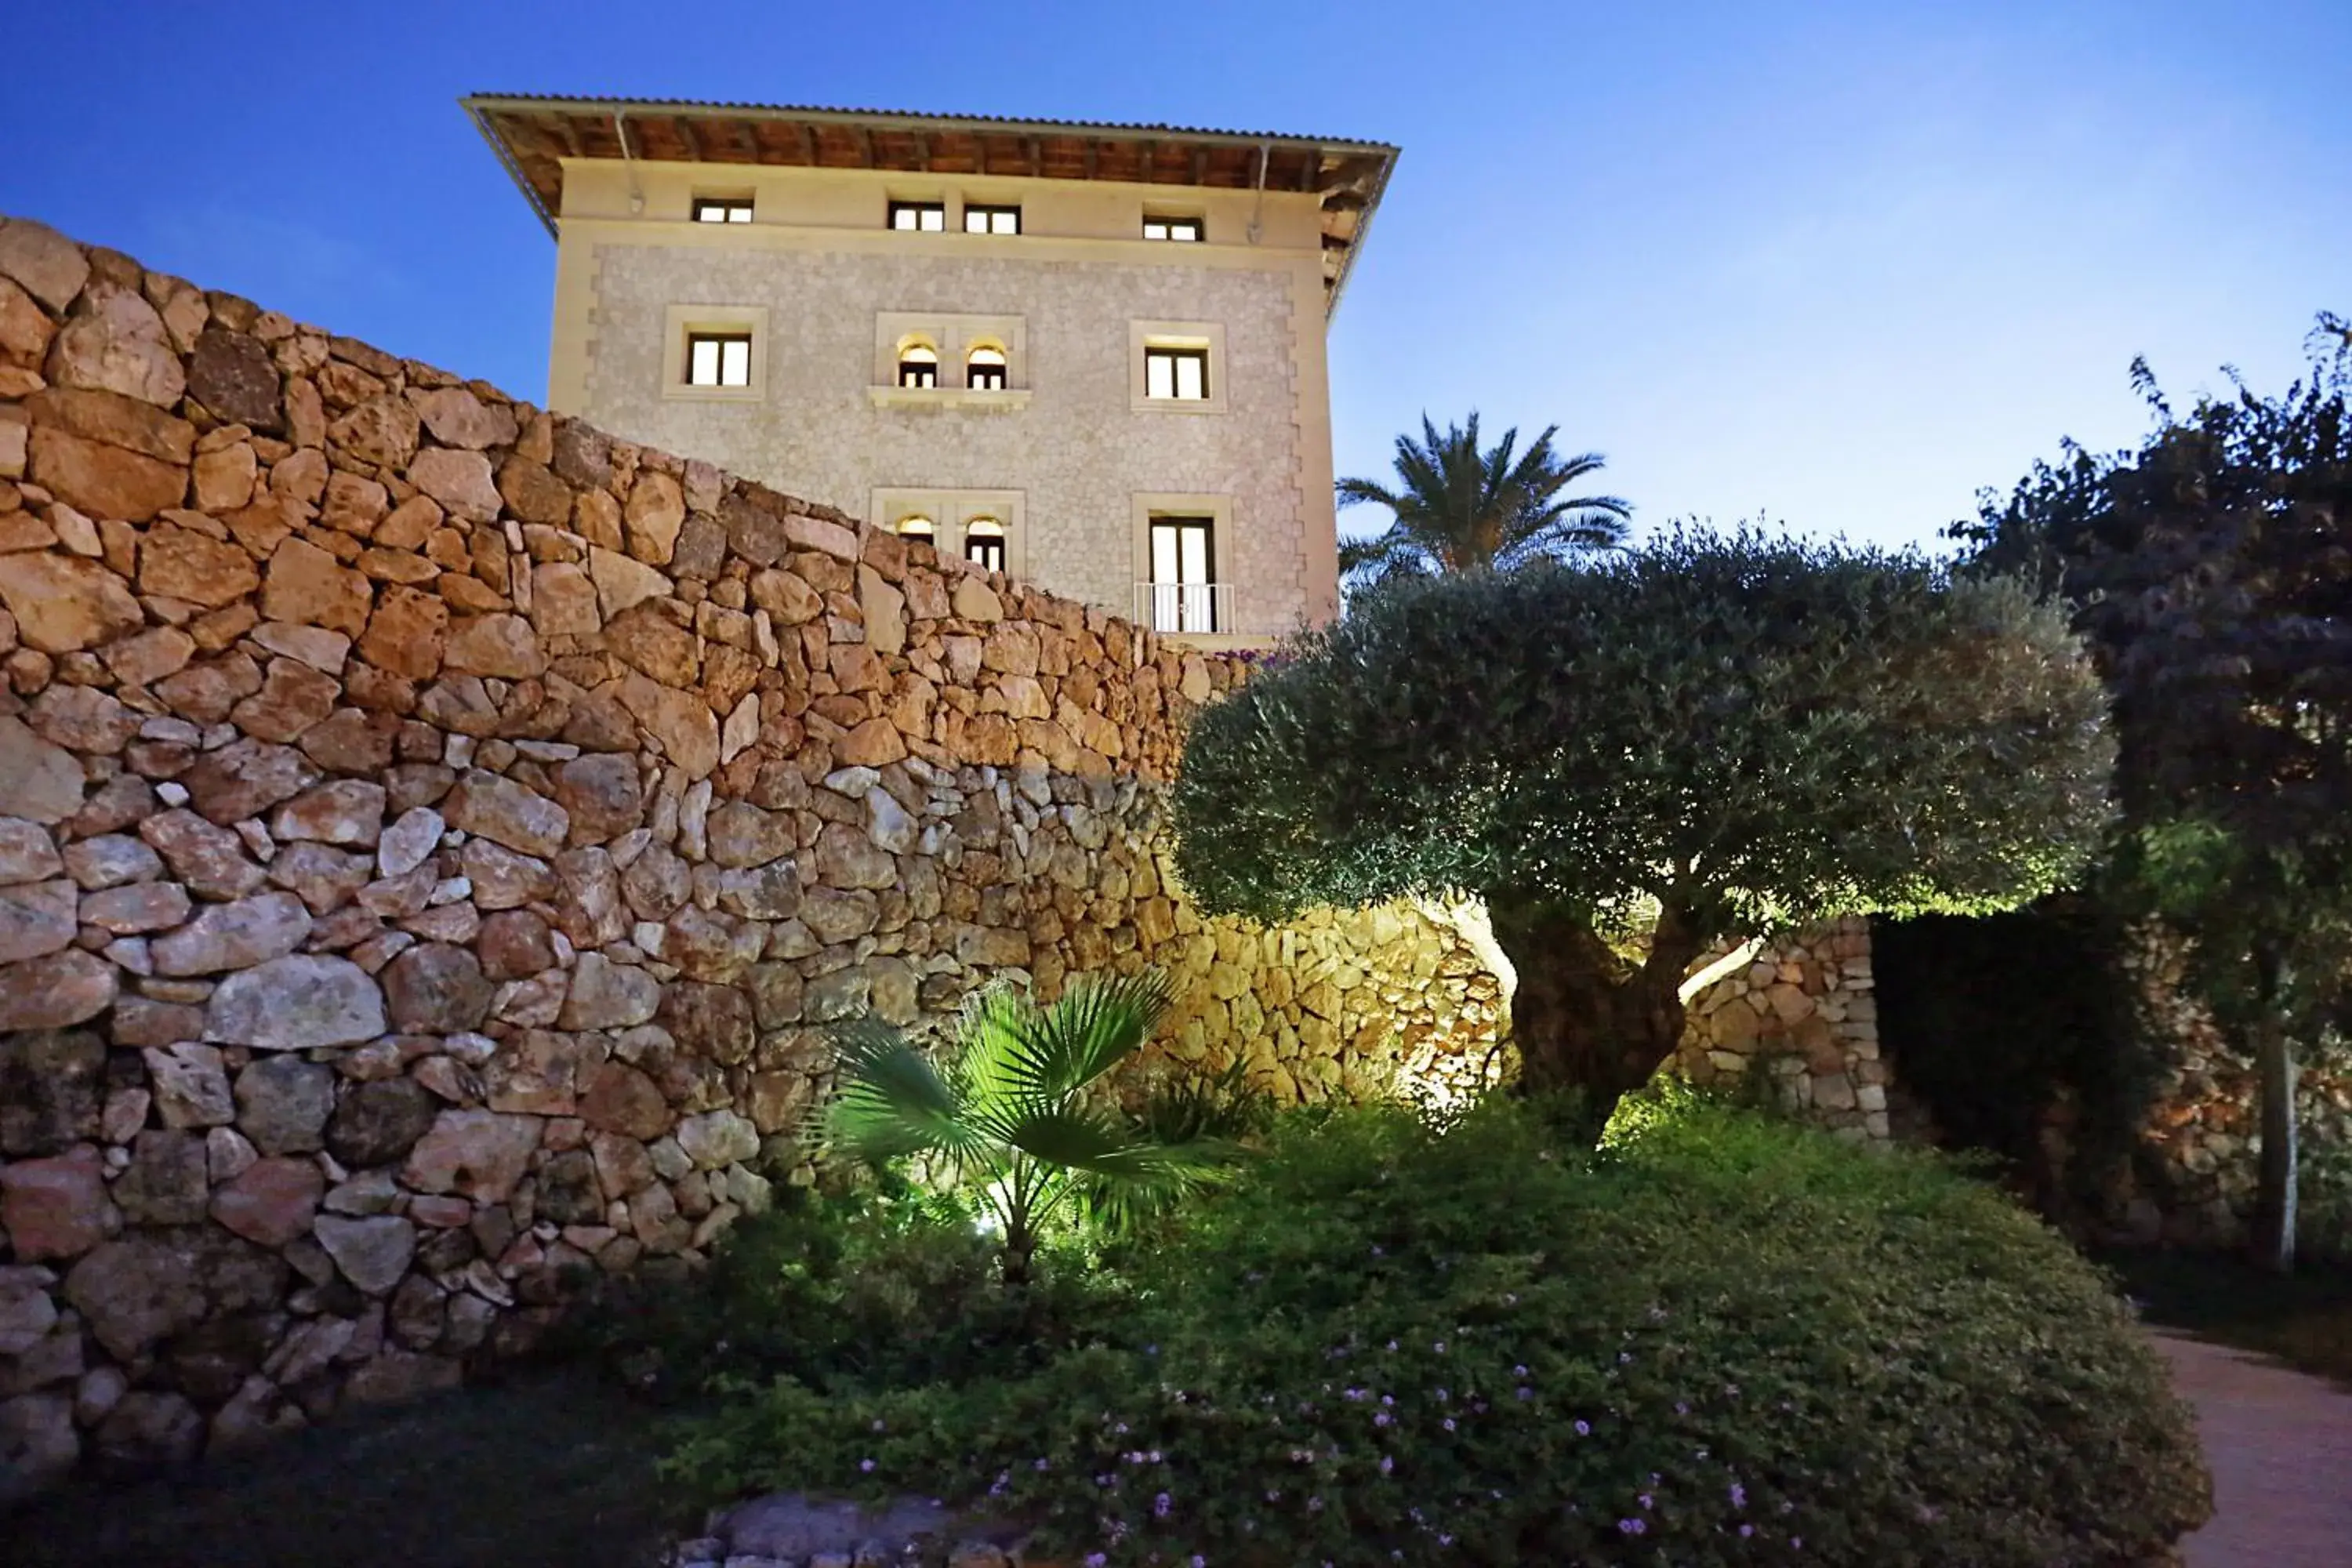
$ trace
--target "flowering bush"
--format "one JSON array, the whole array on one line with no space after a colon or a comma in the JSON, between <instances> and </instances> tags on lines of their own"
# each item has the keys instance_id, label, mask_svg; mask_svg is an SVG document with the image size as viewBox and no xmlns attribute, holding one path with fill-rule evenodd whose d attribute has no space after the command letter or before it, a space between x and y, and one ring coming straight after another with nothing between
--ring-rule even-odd
<instances>
[{"instance_id":1,"label":"flowering bush","mask_svg":"<svg viewBox=\"0 0 2352 1568\"><path fill-rule=\"evenodd\" d=\"M781 1381L699 1424L671 1467L714 1493L772 1487L946 1496L1025 1519L1073 1563L1269 1567L1393 1564L2113 1564L2150 1554L2206 1517L2206 1483L2189 1421L2123 1308L2098 1275L2000 1197L1922 1158L1864 1154L1821 1135L1717 1106L1621 1121L1602 1153L1576 1152L1525 1107L1485 1108L1442 1135L1395 1110L1349 1112L1280 1127L1268 1157L1134 1269L1132 1303L1092 1338L1028 1374L832 1396Z\"/></svg>"}]
</instances>

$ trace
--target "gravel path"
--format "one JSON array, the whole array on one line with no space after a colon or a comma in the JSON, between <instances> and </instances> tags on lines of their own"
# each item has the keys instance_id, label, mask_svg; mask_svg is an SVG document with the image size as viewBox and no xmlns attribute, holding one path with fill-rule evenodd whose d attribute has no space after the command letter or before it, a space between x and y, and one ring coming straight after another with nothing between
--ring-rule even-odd
<instances>
[{"instance_id":1,"label":"gravel path","mask_svg":"<svg viewBox=\"0 0 2352 1568\"><path fill-rule=\"evenodd\" d=\"M2344 1568L2352 1563L2352 1394L2253 1354L2161 1332L2157 1341L2172 1363L2177 1388L2197 1409L2200 1436L2214 1476L2216 1511L2212 1521L2184 1542L2188 1568Z\"/></svg>"}]
</instances>

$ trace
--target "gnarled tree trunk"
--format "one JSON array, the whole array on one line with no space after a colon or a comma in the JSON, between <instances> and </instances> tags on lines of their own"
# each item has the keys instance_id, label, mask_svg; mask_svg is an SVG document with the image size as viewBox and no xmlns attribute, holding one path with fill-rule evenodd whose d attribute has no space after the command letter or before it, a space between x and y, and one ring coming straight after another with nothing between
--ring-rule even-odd
<instances>
[{"instance_id":1,"label":"gnarled tree trunk","mask_svg":"<svg viewBox=\"0 0 2352 1568\"><path fill-rule=\"evenodd\" d=\"M1537 901L1498 897L1487 900L1495 937L1517 971L1517 987L1512 1002L1512 1027L1522 1062L1521 1087L1528 1092L1581 1090L1590 1097L1595 1115L1605 1116L1624 1095L1642 1087L1679 1046L1685 1016L1679 986L1706 940L1688 912L1669 908L1661 913L1646 959L1637 964L1612 951L1588 921Z\"/></svg>"}]
</instances>

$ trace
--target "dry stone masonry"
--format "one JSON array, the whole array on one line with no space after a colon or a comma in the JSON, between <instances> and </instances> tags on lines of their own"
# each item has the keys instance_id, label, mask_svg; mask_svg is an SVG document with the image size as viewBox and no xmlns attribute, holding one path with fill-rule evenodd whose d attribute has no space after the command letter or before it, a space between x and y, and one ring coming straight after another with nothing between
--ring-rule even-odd
<instances>
[{"instance_id":1,"label":"dry stone masonry","mask_svg":"<svg viewBox=\"0 0 2352 1568\"><path fill-rule=\"evenodd\" d=\"M1740 949L1745 959L1692 998L1677 1068L1695 1083L1739 1082L1754 1070L1767 1073L1780 1100L1847 1137L1882 1140L1891 1137L1888 1064L1881 1058L1867 921L1857 919ZM1710 953L1695 973L1730 952Z\"/></svg>"},{"instance_id":2,"label":"dry stone masonry","mask_svg":"<svg viewBox=\"0 0 2352 1568\"><path fill-rule=\"evenodd\" d=\"M1452 930L1407 908L1320 917L1274 931L1200 919L1169 882L1160 800L1188 714L1244 672L817 507L632 444L21 221L0 220L0 1493L89 1457L171 1460L301 1426L342 1405L432 1389L546 1321L573 1274L698 1256L799 1162L790 1134L825 1085L824 1024L868 1008L899 1024L937 1023L977 984L1009 974L1053 995L1073 973L1160 966L1183 995L1165 1059L1220 1069L1236 1061L1285 1098L1360 1093L1407 1082L1465 1093L1490 1073L1500 989Z\"/></svg>"},{"instance_id":3,"label":"dry stone masonry","mask_svg":"<svg viewBox=\"0 0 2352 1568\"><path fill-rule=\"evenodd\" d=\"M439 1387L545 1324L577 1276L694 1258L807 1166L793 1135L827 1085L826 1024L863 1012L930 1029L980 984L1008 976L1050 997L1076 973L1163 969L1181 999L1154 1059L1164 1071L1232 1068L1286 1101L1403 1090L1458 1102L1508 1070L1503 987L1444 911L1405 904L1264 929L1200 917L1171 881L1161 807L1188 714L1247 675L1243 661L1201 654L818 507L631 443L17 220L0 219L0 1500L87 1458L167 1461L297 1428L343 1405ZM1757 952L1696 1000L1685 1068L1716 1079L1769 1057L1788 1095L1860 1137L1886 1134L1864 932L1854 925Z\"/></svg>"}]
</instances>

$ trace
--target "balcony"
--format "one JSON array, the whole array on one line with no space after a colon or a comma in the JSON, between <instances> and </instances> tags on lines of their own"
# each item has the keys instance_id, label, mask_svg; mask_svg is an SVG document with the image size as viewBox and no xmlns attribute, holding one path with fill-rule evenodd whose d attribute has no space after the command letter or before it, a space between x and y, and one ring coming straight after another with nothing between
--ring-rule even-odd
<instances>
[{"instance_id":1,"label":"balcony","mask_svg":"<svg viewBox=\"0 0 2352 1568\"><path fill-rule=\"evenodd\" d=\"M1144 583L1135 584L1135 619L1141 625L1160 633L1194 636L1225 634L1234 631L1231 584L1174 583Z\"/></svg>"},{"instance_id":2,"label":"balcony","mask_svg":"<svg viewBox=\"0 0 2352 1568\"><path fill-rule=\"evenodd\" d=\"M1279 637L1273 631L1240 628L1234 618L1232 584L1140 583L1135 584L1135 622L1162 636L1204 652L1232 652L1269 648L1276 645Z\"/></svg>"}]
</instances>

